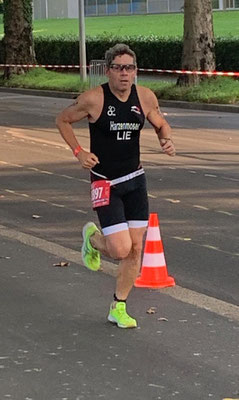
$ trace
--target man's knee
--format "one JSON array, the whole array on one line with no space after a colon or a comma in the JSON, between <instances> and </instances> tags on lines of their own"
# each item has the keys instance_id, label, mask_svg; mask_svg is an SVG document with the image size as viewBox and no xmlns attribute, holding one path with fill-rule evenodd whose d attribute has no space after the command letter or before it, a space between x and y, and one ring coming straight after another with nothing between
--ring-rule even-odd
<instances>
[{"instance_id":1,"label":"man's knee","mask_svg":"<svg viewBox=\"0 0 239 400\"><path fill-rule=\"evenodd\" d=\"M107 246L107 249L111 258L118 260L121 260L125 258L129 255L131 248L132 244L130 243L117 243L115 244L109 244L111 245Z\"/></svg>"}]
</instances>

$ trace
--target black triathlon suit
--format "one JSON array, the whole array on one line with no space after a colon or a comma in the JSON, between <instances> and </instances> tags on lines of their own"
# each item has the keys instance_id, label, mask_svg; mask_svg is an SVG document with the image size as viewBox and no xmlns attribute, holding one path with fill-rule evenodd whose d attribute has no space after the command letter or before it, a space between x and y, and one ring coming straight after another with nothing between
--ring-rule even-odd
<instances>
[{"instance_id":1,"label":"black triathlon suit","mask_svg":"<svg viewBox=\"0 0 239 400\"><path fill-rule=\"evenodd\" d=\"M120 101L110 90L108 83L102 85L104 96L104 104L101 114L95 123L89 123L91 143L91 152L97 155L99 162L91 171L91 181L106 179L112 182L109 205L98 207L96 209L103 233L107 235L126 229L130 227L134 228L147 226L148 216L148 199L146 187L146 183L144 171L140 164L140 148L139 144L140 132L144 125L145 117L140 103L135 84L132 85L131 92L127 101L125 102Z\"/></svg>"}]
</instances>

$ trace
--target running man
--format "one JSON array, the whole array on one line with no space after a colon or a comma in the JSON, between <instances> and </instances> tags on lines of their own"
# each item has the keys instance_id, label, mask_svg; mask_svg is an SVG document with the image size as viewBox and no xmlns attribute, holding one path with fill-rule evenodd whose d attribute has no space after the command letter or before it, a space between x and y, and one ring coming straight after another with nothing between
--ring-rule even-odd
<instances>
[{"instance_id":1,"label":"running man","mask_svg":"<svg viewBox=\"0 0 239 400\"><path fill-rule=\"evenodd\" d=\"M157 99L152 90L133 84L137 70L135 53L125 44L118 44L108 50L105 55L107 83L87 91L80 95L74 104L61 112L56 119L57 126L63 138L70 147L83 168L90 170L92 186L92 204L99 217L101 232L93 222L87 223L83 229L83 237L82 256L84 265L91 270L97 271L100 267L100 254L120 261L114 296L107 319L121 328L132 328L137 326L137 321L126 313L126 301L132 287L140 269L143 236L146 230L148 221L148 199L146 185L145 174L140 162L140 154L139 137L146 118L153 125L163 152L170 156L175 156L175 148L172 140L170 127L160 112ZM72 128L73 123L80 121L88 117L90 136L90 152L82 148L76 138Z\"/></svg>"}]
</instances>

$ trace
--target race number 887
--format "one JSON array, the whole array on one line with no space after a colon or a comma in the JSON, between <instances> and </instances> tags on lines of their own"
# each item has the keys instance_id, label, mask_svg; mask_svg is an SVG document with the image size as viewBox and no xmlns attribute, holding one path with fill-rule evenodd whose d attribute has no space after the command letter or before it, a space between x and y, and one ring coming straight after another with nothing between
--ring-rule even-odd
<instances>
[{"instance_id":1,"label":"race number 887","mask_svg":"<svg viewBox=\"0 0 239 400\"><path fill-rule=\"evenodd\" d=\"M93 207L94 208L106 205L108 205L110 200L110 181L104 180L100 180L98 181L94 181L91 186L91 199Z\"/></svg>"},{"instance_id":2,"label":"race number 887","mask_svg":"<svg viewBox=\"0 0 239 400\"><path fill-rule=\"evenodd\" d=\"M100 200L102 196L103 191L103 187L97 187L91 190L91 200L92 202L98 200Z\"/></svg>"}]
</instances>

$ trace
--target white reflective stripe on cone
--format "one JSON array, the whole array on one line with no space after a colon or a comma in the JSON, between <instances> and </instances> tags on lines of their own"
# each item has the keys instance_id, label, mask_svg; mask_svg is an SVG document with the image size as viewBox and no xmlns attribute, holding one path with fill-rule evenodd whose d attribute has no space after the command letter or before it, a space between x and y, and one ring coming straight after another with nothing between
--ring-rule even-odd
<instances>
[{"instance_id":1,"label":"white reflective stripe on cone","mask_svg":"<svg viewBox=\"0 0 239 400\"><path fill-rule=\"evenodd\" d=\"M147 236L146 240L153 241L157 241L161 240L161 237L159 227L148 227Z\"/></svg>"},{"instance_id":2,"label":"white reflective stripe on cone","mask_svg":"<svg viewBox=\"0 0 239 400\"><path fill-rule=\"evenodd\" d=\"M162 253L156 253L154 254L150 253L144 253L143 259L142 266L147 267L165 267L166 264L164 254Z\"/></svg>"}]
</instances>

